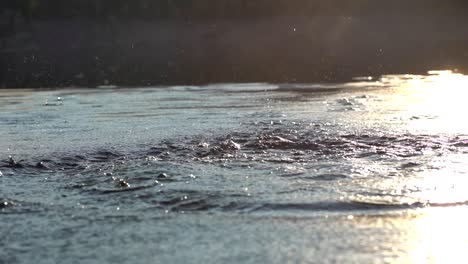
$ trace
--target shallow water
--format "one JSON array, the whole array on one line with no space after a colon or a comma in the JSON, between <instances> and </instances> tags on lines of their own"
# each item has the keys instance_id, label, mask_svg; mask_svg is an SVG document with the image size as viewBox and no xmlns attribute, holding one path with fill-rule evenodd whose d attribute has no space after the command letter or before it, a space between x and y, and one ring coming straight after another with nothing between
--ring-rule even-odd
<instances>
[{"instance_id":1,"label":"shallow water","mask_svg":"<svg viewBox=\"0 0 468 264\"><path fill-rule=\"evenodd\" d=\"M232 84L181 87L73 89L44 91L32 90L4 90L0 92L0 187L1 248L0 263L103 263L203 263L314 262L318 263L433 262L461 261L467 258L468 234L464 224L468 218L468 126L465 120L468 77L450 72L431 72L427 76L404 75L358 78L352 82L337 84Z\"/></svg>"}]
</instances>

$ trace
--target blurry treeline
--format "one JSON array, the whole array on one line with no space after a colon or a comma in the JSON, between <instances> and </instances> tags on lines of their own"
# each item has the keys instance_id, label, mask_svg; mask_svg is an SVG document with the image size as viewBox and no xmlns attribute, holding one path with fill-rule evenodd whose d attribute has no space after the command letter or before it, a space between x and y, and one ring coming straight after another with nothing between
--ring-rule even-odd
<instances>
[{"instance_id":1,"label":"blurry treeline","mask_svg":"<svg viewBox=\"0 0 468 264\"><path fill-rule=\"evenodd\" d=\"M202 19L225 18L246 18L276 16L298 16L337 15L401 14L421 15L438 14L462 14L467 11L468 1L464 0L449 0L445 1L439 0L1 0L0 5L0 10L18 14L27 20L34 19L74 18L108 19L117 18L146 19Z\"/></svg>"}]
</instances>

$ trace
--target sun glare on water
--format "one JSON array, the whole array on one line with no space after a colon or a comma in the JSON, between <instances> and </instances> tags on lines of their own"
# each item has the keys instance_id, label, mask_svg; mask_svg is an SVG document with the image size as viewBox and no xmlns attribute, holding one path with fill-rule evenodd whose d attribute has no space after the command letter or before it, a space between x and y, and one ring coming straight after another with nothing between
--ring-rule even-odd
<instances>
[{"instance_id":1,"label":"sun glare on water","mask_svg":"<svg viewBox=\"0 0 468 264\"><path fill-rule=\"evenodd\" d=\"M440 133L448 138L458 138L457 144L463 143L468 143L468 122L466 122L466 116L468 112L468 80L467 76L449 71L430 71L429 76L415 80L410 83L411 87L408 95L414 102L407 107L410 114L414 119L408 124L412 127L429 133ZM418 187L419 200L440 204L456 204L468 202L468 160L465 153L450 153L448 152L443 155L439 155L432 158L428 165L428 170L422 170L412 183L406 183ZM462 141L464 137L466 142Z\"/></svg>"},{"instance_id":2,"label":"sun glare on water","mask_svg":"<svg viewBox=\"0 0 468 264\"><path fill-rule=\"evenodd\" d=\"M427 164L427 168L420 171L405 181L404 185L413 191L411 195L414 199L430 206L420 216L411 221L411 228L409 228L407 245L409 262L414 263L466 263L468 256L468 233L466 227L468 220L468 208L466 204L468 200L468 160L466 152L461 151L457 153L446 153L445 155L433 156ZM437 134L452 138L465 138L468 133L468 123L466 117L468 113L468 76L448 71L430 71L428 76L417 76L412 78L401 87L403 95L402 108L406 109L409 130L418 133Z\"/></svg>"},{"instance_id":3,"label":"sun glare on water","mask_svg":"<svg viewBox=\"0 0 468 264\"><path fill-rule=\"evenodd\" d=\"M466 223L468 220L468 215L466 212L468 208L464 207L454 207L452 208L431 208L423 215L416 218L407 226L408 230L408 236L405 245L408 251L408 255L400 263L466 263L468 256L468 232L466 228Z\"/></svg>"},{"instance_id":4,"label":"sun glare on water","mask_svg":"<svg viewBox=\"0 0 468 264\"><path fill-rule=\"evenodd\" d=\"M468 112L468 76L448 71L430 71L428 76L422 77L415 77L405 84L403 87L406 98L402 103L406 105L409 118L413 121L410 125L414 128L430 132L432 131L441 132L463 134L468 134L468 122L466 122L466 116Z\"/></svg>"}]
</instances>

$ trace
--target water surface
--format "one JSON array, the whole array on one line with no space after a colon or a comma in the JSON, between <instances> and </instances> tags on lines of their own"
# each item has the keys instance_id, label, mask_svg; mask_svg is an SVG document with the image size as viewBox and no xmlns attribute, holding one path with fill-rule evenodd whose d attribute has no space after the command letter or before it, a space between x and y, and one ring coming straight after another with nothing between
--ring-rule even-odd
<instances>
[{"instance_id":1,"label":"water surface","mask_svg":"<svg viewBox=\"0 0 468 264\"><path fill-rule=\"evenodd\" d=\"M315 263L436 262L460 262L468 257L465 249L468 244L466 227L468 198L468 126L465 120L468 77L446 71L436 71L424 76L408 75L357 78L349 83L323 84L221 84L215 85L142 88L117 88L48 90L1 90L0 95L0 173L1 263L100 263L105 262L130 263L266 263L305 262Z\"/></svg>"}]
</instances>

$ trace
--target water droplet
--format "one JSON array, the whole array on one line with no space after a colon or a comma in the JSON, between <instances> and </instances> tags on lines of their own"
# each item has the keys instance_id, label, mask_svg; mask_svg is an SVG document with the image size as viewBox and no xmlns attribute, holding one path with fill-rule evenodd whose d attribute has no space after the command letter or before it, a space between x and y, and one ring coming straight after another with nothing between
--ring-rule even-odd
<instances>
[{"instance_id":1,"label":"water droplet","mask_svg":"<svg viewBox=\"0 0 468 264\"><path fill-rule=\"evenodd\" d=\"M126 181L123 179L119 179L119 181L117 183L118 186L124 188L130 187L130 184Z\"/></svg>"},{"instance_id":2,"label":"water droplet","mask_svg":"<svg viewBox=\"0 0 468 264\"><path fill-rule=\"evenodd\" d=\"M161 173L156 177L159 179L166 179L170 177L165 173Z\"/></svg>"}]
</instances>

